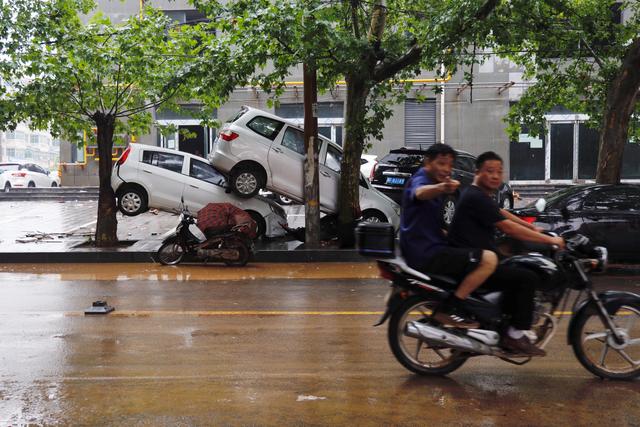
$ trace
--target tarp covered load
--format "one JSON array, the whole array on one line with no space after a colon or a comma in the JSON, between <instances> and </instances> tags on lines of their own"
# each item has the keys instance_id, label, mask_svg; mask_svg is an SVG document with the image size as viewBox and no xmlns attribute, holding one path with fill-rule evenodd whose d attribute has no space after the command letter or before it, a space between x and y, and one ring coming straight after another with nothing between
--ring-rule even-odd
<instances>
[{"instance_id":1,"label":"tarp covered load","mask_svg":"<svg viewBox=\"0 0 640 427\"><path fill-rule=\"evenodd\" d=\"M256 238L257 234L257 224L247 212L229 203L209 203L198 212L198 219L197 224L201 231L207 235L231 230L235 225L242 225L238 231L242 232L252 239Z\"/></svg>"}]
</instances>

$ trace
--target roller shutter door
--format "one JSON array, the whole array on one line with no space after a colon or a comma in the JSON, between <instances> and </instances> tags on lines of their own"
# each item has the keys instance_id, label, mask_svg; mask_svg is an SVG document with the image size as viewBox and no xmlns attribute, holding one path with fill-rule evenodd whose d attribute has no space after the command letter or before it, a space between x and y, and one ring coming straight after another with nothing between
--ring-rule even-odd
<instances>
[{"instance_id":1,"label":"roller shutter door","mask_svg":"<svg viewBox=\"0 0 640 427\"><path fill-rule=\"evenodd\" d=\"M436 105L435 100L427 100L423 102L409 99L405 101L405 146L427 146L436 143Z\"/></svg>"}]
</instances>

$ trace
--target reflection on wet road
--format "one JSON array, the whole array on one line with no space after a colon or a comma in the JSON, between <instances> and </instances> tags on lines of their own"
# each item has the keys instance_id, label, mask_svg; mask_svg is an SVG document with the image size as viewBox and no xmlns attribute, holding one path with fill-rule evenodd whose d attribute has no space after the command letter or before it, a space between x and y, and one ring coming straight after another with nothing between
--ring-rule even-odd
<instances>
[{"instance_id":1,"label":"reflection on wet road","mask_svg":"<svg viewBox=\"0 0 640 427\"><path fill-rule=\"evenodd\" d=\"M591 425L598 421L606 425L640 425L640 382L622 383L597 380L579 365L565 341L566 317L549 348L550 356L520 367L489 358L474 359L448 378L422 378L409 373L395 361L386 343L386 328L374 328L387 289L384 281L373 279L339 279L169 280L139 279L67 280L32 270L27 281L18 273L0 273L0 425L27 423L73 425L531 425ZM117 308L113 316L85 317L78 314L95 300L105 298ZM603 277L599 286L638 292L640 280ZM78 275L91 266L76 266Z\"/></svg>"}]
</instances>

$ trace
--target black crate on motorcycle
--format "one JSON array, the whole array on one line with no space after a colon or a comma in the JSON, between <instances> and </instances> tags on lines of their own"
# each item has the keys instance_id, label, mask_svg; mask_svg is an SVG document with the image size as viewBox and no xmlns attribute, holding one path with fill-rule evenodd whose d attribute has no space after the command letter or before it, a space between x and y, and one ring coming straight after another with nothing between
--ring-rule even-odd
<instances>
[{"instance_id":1,"label":"black crate on motorcycle","mask_svg":"<svg viewBox=\"0 0 640 427\"><path fill-rule=\"evenodd\" d=\"M380 258L393 258L395 255L395 231L393 225L388 223L377 223L361 222L356 228L355 232L356 236L356 245L360 254L364 256Z\"/></svg>"}]
</instances>

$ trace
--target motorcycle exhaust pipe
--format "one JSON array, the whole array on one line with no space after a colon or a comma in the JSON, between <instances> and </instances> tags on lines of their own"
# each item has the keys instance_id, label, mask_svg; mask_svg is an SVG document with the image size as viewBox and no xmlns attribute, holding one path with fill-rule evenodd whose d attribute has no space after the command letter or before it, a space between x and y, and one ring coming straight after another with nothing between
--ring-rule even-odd
<instances>
[{"instance_id":1,"label":"motorcycle exhaust pipe","mask_svg":"<svg viewBox=\"0 0 640 427\"><path fill-rule=\"evenodd\" d=\"M475 339L455 334L442 329L414 321L406 323L404 335L421 340L433 345L440 345L446 347L485 355L489 355L493 354L491 347Z\"/></svg>"}]
</instances>

